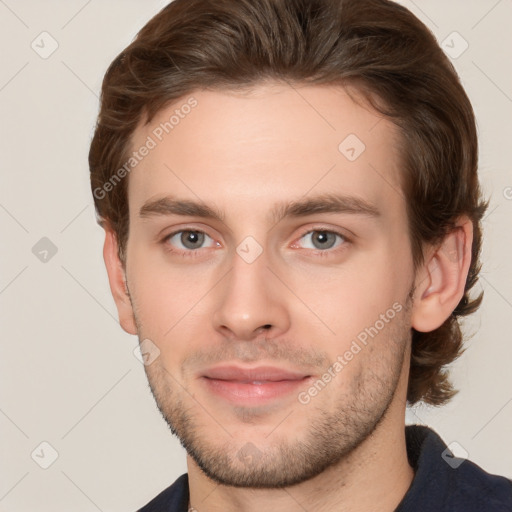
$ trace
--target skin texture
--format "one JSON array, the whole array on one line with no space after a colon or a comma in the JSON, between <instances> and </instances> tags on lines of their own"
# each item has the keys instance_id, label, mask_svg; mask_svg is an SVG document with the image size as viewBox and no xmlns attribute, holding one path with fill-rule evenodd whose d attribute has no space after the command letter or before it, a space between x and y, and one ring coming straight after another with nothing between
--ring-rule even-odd
<instances>
[{"instance_id":1,"label":"skin texture","mask_svg":"<svg viewBox=\"0 0 512 512\"><path fill-rule=\"evenodd\" d=\"M392 511L404 496L414 475L406 456L404 422L412 327L427 332L443 324L462 296L470 258L472 225L464 218L439 247L427 247L424 265L414 274L404 197L400 189L399 133L394 125L359 102L355 103L343 88L331 86L291 86L271 82L245 92L195 91L197 106L172 129L129 174L130 231L125 269L117 257L116 238L107 226L103 253L122 328L157 347L160 355L145 368L155 399L169 426L186 448L192 504L198 511L331 510ZM298 389L262 403L236 403L212 393L203 376L206 370L223 362L248 368L273 366L311 376ZM339 212L324 212L275 220L269 215L275 205L336 193L362 199L379 210L378 216ZM223 220L187 215L138 215L143 204L168 196L208 204L223 213ZM132 140L133 149L139 148L189 97L163 109L148 125L139 125ZM349 134L355 134L366 147L353 162L338 147ZM373 325L377 331L354 355L354 339ZM332 378L316 393L307 390L327 372ZM181 229L206 233L195 239L187 232L168 237ZM341 356L346 363L339 372L332 366ZM308 403L298 400L299 391L309 395ZM262 252L250 263L240 255L253 255ZM332 233L326 240L318 231Z\"/></svg>"}]
</instances>

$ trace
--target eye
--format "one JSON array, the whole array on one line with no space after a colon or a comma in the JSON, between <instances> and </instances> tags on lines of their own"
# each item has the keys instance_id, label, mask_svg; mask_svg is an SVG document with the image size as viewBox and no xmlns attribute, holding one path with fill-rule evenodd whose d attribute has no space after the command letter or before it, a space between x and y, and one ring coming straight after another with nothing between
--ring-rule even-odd
<instances>
[{"instance_id":1,"label":"eye","mask_svg":"<svg viewBox=\"0 0 512 512\"><path fill-rule=\"evenodd\" d=\"M303 234L299 239L304 239L307 241L305 246L301 246L304 248L323 251L339 247L348 242L348 239L340 233L333 231L316 229L318 230L311 230Z\"/></svg>"},{"instance_id":2,"label":"eye","mask_svg":"<svg viewBox=\"0 0 512 512\"><path fill-rule=\"evenodd\" d=\"M210 244L209 247L214 247L216 243L211 237L202 231L194 230L181 230L168 235L163 239L163 243L170 245L178 249L178 252L183 251L188 252L203 248L206 239L208 239L214 244Z\"/></svg>"}]
</instances>

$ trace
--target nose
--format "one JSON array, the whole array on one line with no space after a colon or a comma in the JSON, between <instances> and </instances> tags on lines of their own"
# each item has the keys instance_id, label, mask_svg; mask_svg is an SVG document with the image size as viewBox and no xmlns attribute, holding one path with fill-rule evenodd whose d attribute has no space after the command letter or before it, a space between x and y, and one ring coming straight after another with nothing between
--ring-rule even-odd
<instances>
[{"instance_id":1,"label":"nose","mask_svg":"<svg viewBox=\"0 0 512 512\"><path fill-rule=\"evenodd\" d=\"M231 270L216 288L215 305L213 320L215 329L228 339L250 341L262 336L266 338L274 338L286 332L290 326L289 306L287 302L290 298L285 287L268 267L269 263L264 251L255 261L249 263L235 253L233 257Z\"/></svg>"}]
</instances>

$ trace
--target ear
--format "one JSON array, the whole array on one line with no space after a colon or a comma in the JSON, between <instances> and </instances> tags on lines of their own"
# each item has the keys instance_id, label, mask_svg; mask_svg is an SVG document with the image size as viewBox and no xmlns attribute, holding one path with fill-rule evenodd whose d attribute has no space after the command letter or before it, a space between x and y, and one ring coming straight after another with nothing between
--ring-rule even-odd
<instances>
[{"instance_id":1,"label":"ear","mask_svg":"<svg viewBox=\"0 0 512 512\"><path fill-rule=\"evenodd\" d=\"M473 225L470 219L465 216L459 219L454 230L448 233L440 245L428 251L428 256L416 275L411 324L415 330L423 332L430 332L441 326L454 310L464 294L464 290L471 261L471 255L473 236Z\"/></svg>"},{"instance_id":2,"label":"ear","mask_svg":"<svg viewBox=\"0 0 512 512\"><path fill-rule=\"evenodd\" d=\"M137 330L132 305L129 297L126 282L125 270L118 256L118 244L116 235L110 227L105 227L105 240L103 250L103 254L109 281L110 287L118 312L120 324L125 331L130 334L137 335Z\"/></svg>"}]
</instances>

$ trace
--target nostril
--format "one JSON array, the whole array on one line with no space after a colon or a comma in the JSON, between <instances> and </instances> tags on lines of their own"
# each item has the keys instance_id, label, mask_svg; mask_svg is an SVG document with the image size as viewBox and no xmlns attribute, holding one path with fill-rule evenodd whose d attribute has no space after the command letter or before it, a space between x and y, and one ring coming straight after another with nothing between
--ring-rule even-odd
<instances>
[{"instance_id":1,"label":"nostril","mask_svg":"<svg viewBox=\"0 0 512 512\"><path fill-rule=\"evenodd\" d=\"M270 330L272 328L272 324L265 324L256 329L255 333L262 333L262 332Z\"/></svg>"}]
</instances>

